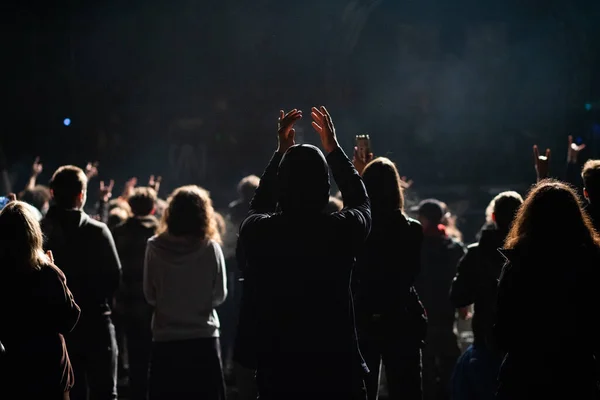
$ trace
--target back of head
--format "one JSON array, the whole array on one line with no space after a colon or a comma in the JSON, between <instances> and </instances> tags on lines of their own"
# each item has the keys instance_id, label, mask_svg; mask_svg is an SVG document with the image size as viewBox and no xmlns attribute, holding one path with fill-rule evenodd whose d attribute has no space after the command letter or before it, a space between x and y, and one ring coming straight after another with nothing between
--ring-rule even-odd
<instances>
[{"instance_id":1,"label":"back of head","mask_svg":"<svg viewBox=\"0 0 600 400\"><path fill-rule=\"evenodd\" d=\"M41 212L45 212L46 208L52 197L49 188L45 186L41 185L37 185L31 189L28 189L24 191L20 199L21 200L37 208Z\"/></svg>"},{"instance_id":2,"label":"back of head","mask_svg":"<svg viewBox=\"0 0 600 400\"><path fill-rule=\"evenodd\" d=\"M548 179L540 182L533 188L519 209L505 244L507 249L533 246L537 248L542 247L555 250L568 249L569 245L578 246L584 244L597 246L600 241L592 226L589 218L584 211L579 198L574 189L564 183L554 180Z\"/></svg>"},{"instance_id":3,"label":"back of head","mask_svg":"<svg viewBox=\"0 0 600 400\"><path fill-rule=\"evenodd\" d=\"M52 192L55 203L58 207L68 209L74 208L78 206L78 198L81 193L85 193L87 189L87 178L83 170L78 167L70 165L59 167L53 175L50 184L50 188Z\"/></svg>"},{"instance_id":4,"label":"back of head","mask_svg":"<svg viewBox=\"0 0 600 400\"><path fill-rule=\"evenodd\" d=\"M159 233L167 233L176 237L196 237L200 239L211 239L220 243L221 239L218 230L215 214L209 192L204 189L194 185L190 185L177 188L168 199L168 205L162 217Z\"/></svg>"},{"instance_id":5,"label":"back of head","mask_svg":"<svg viewBox=\"0 0 600 400\"><path fill-rule=\"evenodd\" d=\"M249 175L241 180L238 185L237 189L239 194L242 199L249 202L253 197L255 192L258 187L260 182L260 178L255 175Z\"/></svg>"},{"instance_id":6,"label":"back of head","mask_svg":"<svg viewBox=\"0 0 600 400\"><path fill-rule=\"evenodd\" d=\"M392 161L384 157L379 157L369 163L365 168L363 172L363 180L371 202L371 208L374 214L379 214L399 210L403 210L404 204L404 197L399 174L395 165Z\"/></svg>"},{"instance_id":7,"label":"back of head","mask_svg":"<svg viewBox=\"0 0 600 400\"><path fill-rule=\"evenodd\" d=\"M600 160L588 160L584 165L582 172L582 177L584 186L590 203L592 203L600 201Z\"/></svg>"},{"instance_id":8,"label":"back of head","mask_svg":"<svg viewBox=\"0 0 600 400\"><path fill-rule=\"evenodd\" d=\"M157 195L155 190L149 187L139 187L134 190L132 195L127 200L129 205L131 209L131 213L135 216L140 217L148 216L155 210L156 206L157 199Z\"/></svg>"},{"instance_id":9,"label":"back of head","mask_svg":"<svg viewBox=\"0 0 600 400\"><path fill-rule=\"evenodd\" d=\"M328 165L325 158L319 149L311 145L295 145L288 149L280 163L278 173L279 195L279 203L283 212L322 212L328 204L330 186Z\"/></svg>"},{"instance_id":10,"label":"back of head","mask_svg":"<svg viewBox=\"0 0 600 400\"><path fill-rule=\"evenodd\" d=\"M445 205L437 199L425 199L419 203L418 208L418 217L422 224L430 226L436 226L442 224L445 212L444 211Z\"/></svg>"},{"instance_id":11,"label":"back of head","mask_svg":"<svg viewBox=\"0 0 600 400\"><path fill-rule=\"evenodd\" d=\"M492 200L493 214L495 223L499 230L506 232L508 232L516 214L523 202L523 198L519 193L512 191L507 191L499 194Z\"/></svg>"},{"instance_id":12,"label":"back of head","mask_svg":"<svg viewBox=\"0 0 600 400\"><path fill-rule=\"evenodd\" d=\"M39 269L44 264L49 262L43 251L43 238L40 226L27 204L19 201L15 201L7 204L0 213L0 265L7 268Z\"/></svg>"}]
</instances>

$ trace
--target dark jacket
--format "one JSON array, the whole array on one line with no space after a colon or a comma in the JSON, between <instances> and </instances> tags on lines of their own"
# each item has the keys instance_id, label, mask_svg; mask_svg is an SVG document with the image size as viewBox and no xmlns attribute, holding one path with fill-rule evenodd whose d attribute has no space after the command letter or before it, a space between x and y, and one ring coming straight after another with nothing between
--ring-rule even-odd
<instances>
[{"instance_id":1,"label":"dark jacket","mask_svg":"<svg viewBox=\"0 0 600 400\"><path fill-rule=\"evenodd\" d=\"M315 378L321 372L347 377L346 372L360 366L355 332L353 306L350 288L351 274L355 257L369 232L371 223L369 201L362 180L342 150L338 149L327 155L327 161L345 199L345 210L329 215L323 212L329 196L328 168L325 159L319 160L316 152L299 146L289 150L282 162L281 154L275 154L264 172L252 203L249 215L241 225L239 254L243 254L241 266L245 266L244 277L252 282L253 303L256 319L257 358L259 371L263 368L275 368L284 374L287 367L299 369ZM278 200L282 210L275 213Z\"/></svg>"},{"instance_id":2,"label":"dark jacket","mask_svg":"<svg viewBox=\"0 0 600 400\"><path fill-rule=\"evenodd\" d=\"M42 222L42 229L45 236L45 249L52 251L56 262L65 274L69 282L69 286L82 311L79 328L86 325L88 321L96 321L105 316L110 315L113 298L120 284L121 267L111 232L105 224L92 219L86 214L79 210L65 210L52 206Z\"/></svg>"},{"instance_id":3,"label":"dark jacket","mask_svg":"<svg viewBox=\"0 0 600 400\"><path fill-rule=\"evenodd\" d=\"M63 335L71 331L78 321L80 310L67 286L64 274L54 265L42 266L40 270L19 271L10 269L3 265L3 277L0 283L0 303L9 306L3 307L0 329L0 340L6 348L6 353L0 356L0 375L3 381L0 390L0 398L13 398L16 393L22 398L58 398L59 394L70 389L73 385L73 375Z\"/></svg>"},{"instance_id":4,"label":"dark jacket","mask_svg":"<svg viewBox=\"0 0 600 400\"><path fill-rule=\"evenodd\" d=\"M152 312L144 297L143 287L144 262L146 251L147 240L155 234L159 224L157 219L152 215L141 217L132 217L114 229L113 234L117 250L120 258L122 269L122 286L120 290L120 299L123 304L125 313L130 316L138 316L142 317Z\"/></svg>"},{"instance_id":5,"label":"dark jacket","mask_svg":"<svg viewBox=\"0 0 600 400\"><path fill-rule=\"evenodd\" d=\"M407 339L414 337L420 341L424 339L424 311L420 305L413 286L421 268L421 247L423 239L422 228L418 221L407 218L399 209L395 212L373 217L373 227L362 252L357 259L357 263L354 276L356 284L356 301L357 313L363 318L368 318L377 314L394 332L388 331L397 337L399 331L407 334ZM421 320L421 324L414 323Z\"/></svg>"},{"instance_id":6,"label":"dark jacket","mask_svg":"<svg viewBox=\"0 0 600 400\"><path fill-rule=\"evenodd\" d=\"M433 334L452 335L456 311L448 296L449 290L456 272L456 267L459 261L464 255L466 250L463 244L446 235L441 225L437 230L424 235L422 250L422 268L418 278L416 287L427 313L428 321L428 331Z\"/></svg>"},{"instance_id":7,"label":"dark jacket","mask_svg":"<svg viewBox=\"0 0 600 400\"><path fill-rule=\"evenodd\" d=\"M479 242L469 246L466 254L458 264L457 273L451 286L450 298L455 308L462 308L474 304L474 314L472 324L476 345L486 346L490 350L494 349L493 330L495 315L496 297L498 282L505 260L499 250L502 247L507 234L496 229L490 229L481 231L481 238Z\"/></svg>"},{"instance_id":8,"label":"dark jacket","mask_svg":"<svg viewBox=\"0 0 600 400\"><path fill-rule=\"evenodd\" d=\"M564 248L530 247L526 249L503 251L508 261L504 268L499 282L497 302L497 318L494 330L498 344L506 356L500 372L498 398L505 399L567 398L580 399L600 399L598 365L600 353L600 251L596 248L574 244L570 246L566 244Z\"/></svg>"}]
</instances>

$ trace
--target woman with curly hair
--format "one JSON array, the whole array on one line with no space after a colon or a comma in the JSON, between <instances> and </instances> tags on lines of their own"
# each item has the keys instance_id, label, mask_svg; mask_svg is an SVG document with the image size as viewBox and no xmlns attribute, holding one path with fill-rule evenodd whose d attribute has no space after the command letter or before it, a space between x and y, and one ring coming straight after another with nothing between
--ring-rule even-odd
<instances>
[{"instance_id":1,"label":"woman with curly hair","mask_svg":"<svg viewBox=\"0 0 600 400\"><path fill-rule=\"evenodd\" d=\"M583 209L579 197L569 185L553 180L543 180L534 187L519 210L506 240L504 254L507 260L501 276L498 289L495 334L498 347L506 354L500 370L497 399L530 399L557 398L582 400L600 398L598 369L600 334L600 239Z\"/></svg>"},{"instance_id":2,"label":"woman with curly hair","mask_svg":"<svg viewBox=\"0 0 600 400\"><path fill-rule=\"evenodd\" d=\"M215 308L225 301L227 290L225 263L220 244L221 240L211 199L207 191L197 186L185 186L176 189L170 197L157 235L149 239L146 252L144 279L144 293L149 304L155 307L152 327L154 344L150 370L149 394L151 400L158 399L194 398L212 400L224 399L225 392L219 341L219 319Z\"/></svg>"}]
</instances>

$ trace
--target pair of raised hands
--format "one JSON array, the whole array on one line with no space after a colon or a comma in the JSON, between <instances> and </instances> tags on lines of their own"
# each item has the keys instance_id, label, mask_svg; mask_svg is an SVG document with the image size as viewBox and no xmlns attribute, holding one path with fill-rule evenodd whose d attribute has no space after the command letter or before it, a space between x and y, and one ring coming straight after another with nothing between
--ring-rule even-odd
<instances>
[{"instance_id":1,"label":"pair of raised hands","mask_svg":"<svg viewBox=\"0 0 600 400\"><path fill-rule=\"evenodd\" d=\"M534 144L533 148L534 162L534 168L535 168L538 180L544 179L549 176L549 167L551 155L551 149L546 149L545 155L540 155L538 146ZM586 148L586 144L581 144L579 145L573 142L573 136L568 136L568 144L567 163L577 163L578 159L579 153Z\"/></svg>"},{"instance_id":2,"label":"pair of raised hands","mask_svg":"<svg viewBox=\"0 0 600 400\"><path fill-rule=\"evenodd\" d=\"M335 128L330 115L325 106L318 107L313 107L311 110L312 123L311 124L320 137L323 148L327 153L330 153L339 147L336 136ZM291 147L295 145L295 132L294 125L303 117L302 110L294 109L286 113L281 109L280 114L278 128L278 152L283 154Z\"/></svg>"}]
</instances>

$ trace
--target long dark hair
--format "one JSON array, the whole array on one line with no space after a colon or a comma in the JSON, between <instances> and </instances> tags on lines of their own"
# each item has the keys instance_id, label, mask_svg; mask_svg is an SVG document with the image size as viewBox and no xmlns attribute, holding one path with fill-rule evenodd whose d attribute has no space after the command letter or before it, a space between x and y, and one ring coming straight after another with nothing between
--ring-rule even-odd
<instances>
[{"instance_id":1,"label":"long dark hair","mask_svg":"<svg viewBox=\"0 0 600 400\"><path fill-rule=\"evenodd\" d=\"M404 204L404 197L399 174L395 164L387 158L383 157L379 157L370 162L365 168L363 172L363 180L371 201L371 206L373 213L378 214L399 210L403 212Z\"/></svg>"},{"instance_id":2,"label":"long dark hair","mask_svg":"<svg viewBox=\"0 0 600 400\"><path fill-rule=\"evenodd\" d=\"M578 244L600 248L600 237L595 231L590 219L584 210L580 198L572 187L564 183L551 179L547 179L540 182L534 186L520 208L515 218L510 231L505 242L505 249L514 249L533 246L546 246L551 247L557 245L561 248L570 244Z\"/></svg>"}]
</instances>

